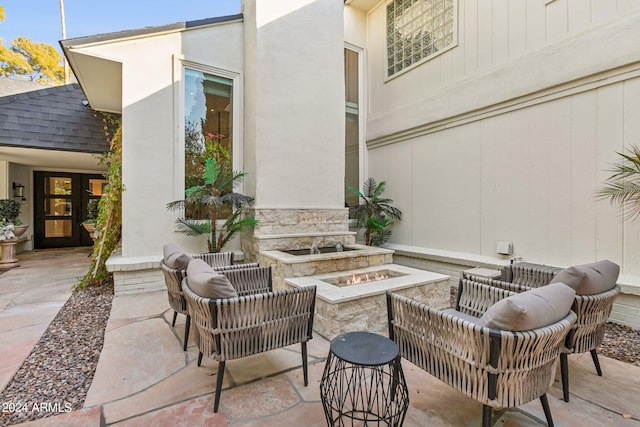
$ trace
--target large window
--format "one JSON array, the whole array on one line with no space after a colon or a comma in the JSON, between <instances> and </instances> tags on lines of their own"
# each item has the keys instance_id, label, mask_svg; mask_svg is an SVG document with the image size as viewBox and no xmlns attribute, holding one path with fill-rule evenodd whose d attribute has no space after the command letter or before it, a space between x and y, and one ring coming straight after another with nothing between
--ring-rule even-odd
<instances>
[{"instance_id":1,"label":"large window","mask_svg":"<svg viewBox=\"0 0 640 427\"><path fill-rule=\"evenodd\" d=\"M417 64L425 61L439 54L456 45L456 0L392 0L387 6L387 76L390 77Z\"/></svg>"},{"instance_id":2,"label":"large window","mask_svg":"<svg viewBox=\"0 0 640 427\"><path fill-rule=\"evenodd\" d=\"M210 157L214 157L219 160L228 162L228 167L232 167L233 151L232 134L233 122L232 106L233 80L188 68L185 71L185 100L184 104L185 118L185 189L202 183L202 170L205 160ZM186 218L203 219L208 218L204 207L196 211L187 209Z\"/></svg>"},{"instance_id":3,"label":"large window","mask_svg":"<svg viewBox=\"0 0 640 427\"><path fill-rule=\"evenodd\" d=\"M355 188L359 188L360 166L360 130L359 123L360 119L359 114L359 53L348 48L344 48L345 82L346 119L345 130L345 187L350 186ZM345 191L345 202L346 206L353 207L359 205L359 199L357 195L350 191Z\"/></svg>"}]
</instances>

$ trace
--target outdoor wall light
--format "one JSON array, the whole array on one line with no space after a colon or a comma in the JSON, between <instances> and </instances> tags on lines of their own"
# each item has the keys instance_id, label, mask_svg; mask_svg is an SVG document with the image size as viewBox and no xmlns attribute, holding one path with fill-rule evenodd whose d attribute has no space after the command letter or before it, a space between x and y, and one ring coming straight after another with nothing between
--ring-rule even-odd
<instances>
[{"instance_id":1,"label":"outdoor wall light","mask_svg":"<svg viewBox=\"0 0 640 427\"><path fill-rule=\"evenodd\" d=\"M21 198L22 200L26 200L24 197L24 185L17 183L13 182L13 186L14 196L16 198Z\"/></svg>"}]
</instances>

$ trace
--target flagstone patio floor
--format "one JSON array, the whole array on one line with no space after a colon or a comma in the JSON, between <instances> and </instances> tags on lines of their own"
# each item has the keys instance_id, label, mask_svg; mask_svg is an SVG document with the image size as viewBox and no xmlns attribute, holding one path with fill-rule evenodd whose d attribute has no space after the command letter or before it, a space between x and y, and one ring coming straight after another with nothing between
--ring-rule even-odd
<instances>
[{"instance_id":1,"label":"flagstone patio floor","mask_svg":"<svg viewBox=\"0 0 640 427\"><path fill-rule=\"evenodd\" d=\"M106 331L104 347L83 409L25 423L20 426L261 426L326 426L320 399L319 385L330 342L316 334L309 344L309 386L303 385L299 345L227 362L219 413L213 413L213 392L215 385L217 363L205 357L202 367L197 366L197 350L192 335L187 352L181 351L185 317L179 314L176 328L171 327L172 312L169 308L165 291L115 297ZM76 256L50 256L62 253L44 251L26 258L40 257L43 261L30 263L0 276L0 390L5 387L71 292L70 288L88 267L88 260L70 250ZM562 399L559 370L548 397L556 426L640 426L640 367L601 356L604 377L596 376L589 354L569 356L570 367L571 401L566 404ZM437 426L481 426L481 405L463 395L404 360L403 366L409 389L410 406L404 425L408 427ZM496 426L546 426L539 400L522 406L502 412L495 421Z\"/></svg>"}]
</instances>

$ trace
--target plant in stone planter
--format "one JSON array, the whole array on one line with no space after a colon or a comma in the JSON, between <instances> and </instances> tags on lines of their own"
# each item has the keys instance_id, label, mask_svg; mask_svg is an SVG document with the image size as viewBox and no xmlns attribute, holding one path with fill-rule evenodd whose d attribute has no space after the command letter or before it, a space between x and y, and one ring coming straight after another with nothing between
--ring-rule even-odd
<instances>
[{"instance_id":1,"label":"plant in stone planter","mask_svg":"<svg viewBox=\"0 0 640 427\"><path fill-rule=\"evenodd\" d=\"M16 246L19 236L16 231L16 226L21 224L17 218L20 213L20 203L14 200L8 199L2 199L0 202L0 246L2 254L0 260L0 270L8 269L18 266L16 255Z\"/></svg>"},{"instance_id":2,"label":"plant in stone planter","mask_svg":"<svg viewBox=\"0 0 640 427\"><path fill-rule=\"evenodd\" d=\"M362 200L361 204L352 209L352 214L357 220L358 227L365 227L365 232L364 236L366 245L378 246L388 241L391 235L390 227L393 223L392 219L401 220L402 216L402 212L397 208L391 206L392 199L382 197L385 188L386 182L384 181L377 183L375 179L370 177L364 182L362 192L355 188L350 186L346 188L355 193Z\"/></svg>"},{"instance_id":3,"label":"plant in stone planter","mask_svg":"<svg viewBox=\"0 0 640 427\"><path fill-rule=\"evenodd\" d=\"M0 226L5 227L9 225L13 225L12 232L16 237L20 237L26 230L28 226L23 224L18 218L20 213L21 205L18 201L10 199L0 199Z\"/></svg>"},{"instance_id":4,"label":"plant in stone planter","mask_svg":"<svg viewBox=\"0 0 640 427\"><path fill-rule=\"evenodd\" d=\"M10 199L0 199L0 221L6 223L10 223L15 225L17 221L18 223L17 217L19 216L21 207L20 203L14 200Z\"/></svg>"}]
</instances>

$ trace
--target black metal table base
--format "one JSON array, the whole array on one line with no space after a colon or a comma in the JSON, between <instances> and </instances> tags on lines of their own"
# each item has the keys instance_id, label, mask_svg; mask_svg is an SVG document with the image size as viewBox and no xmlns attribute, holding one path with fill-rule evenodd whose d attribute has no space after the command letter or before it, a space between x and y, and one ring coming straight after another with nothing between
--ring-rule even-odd
<instances>
[{"instance_id":1,"label":"black metal table base","mask_svg":"<svg viewBox=\"0 0 640 427\"><path fill-rule=\"evenodd\" d=\"M331 426L399 426L403 424L409 403L408 392L399 357L396 353L391 360L384 356L377 364L359 364L357 355L349 354L346 361L341 355L339 348L336 353L336 348L332 345L325 367L320 386L321 397L327 422ZM385 337L377 335L373 341L385 340L384 345L394 344ZM362 361L371 362L364 356ZM351 338L363 338L357 336Z\"/></svg>"}]
</instances>

